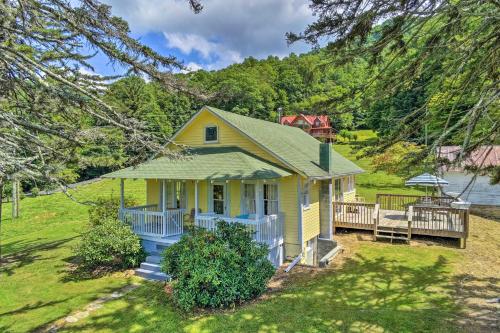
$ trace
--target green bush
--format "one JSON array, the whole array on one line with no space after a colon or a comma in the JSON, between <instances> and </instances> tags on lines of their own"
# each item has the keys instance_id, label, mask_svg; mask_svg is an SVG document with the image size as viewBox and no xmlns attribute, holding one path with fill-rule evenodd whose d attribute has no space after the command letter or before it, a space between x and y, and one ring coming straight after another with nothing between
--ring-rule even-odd
<instances>
[{"instance_id":1,"label":"green bush","mask_svg":"<svg viewBox=\"0 0 500 333\"><path fill-rule=\"evenodd\" d=\"M103 221L110 220L118 220L118 217L120 205L120 197L109 197L107 198L101 198L97 199L93 206L89 210L89 222L93 225L99 224ZM136 201L129 198L124 198L126 208L127 207L137 205Z\"/></svg>"},{"instance_id":2,"label":"green bush","mask_svg":"<svg viewBox=\"0 0 500 333\"><path fill-rule=\"evenodd\" d=\"M98 268L119 269L129 268L138 266L145 258L145 253L141 245L140 239L128 226L115 219L109 219L101 221L97 224L90 224L90 228L82 235L82 239L76 248L76 255L81 261L81 267L85 270L94 270Z\"/></svg>"},{"instance_id":3,"label":"green bush","mask_svg":"<svg viewBox=\"0 0 500 333\"><path fill-rule=\"evenodd\" d=\"M198 229L183 236L179 242L167 248L163 254L162 270L174 278L173 287L173 298L182 309L187 310L197 307L207 307L214 308L230 306L255 298L266 290L267 283L274 273L274 268L267 258L268 252L267 246L254 242L244 225L219 221L216 233Z\"/></svg>"},{"instance_id":4,"label":"green bush","mask_svg":"<svg viewBox=\"0 0 500 333\"><path fill-rule=\"evenodd\" d=\"M40 192L40 189L38 187L34 187L31 189L31 193L33 197L35 197L39 196Z\"/></svg>"}]
</instances>

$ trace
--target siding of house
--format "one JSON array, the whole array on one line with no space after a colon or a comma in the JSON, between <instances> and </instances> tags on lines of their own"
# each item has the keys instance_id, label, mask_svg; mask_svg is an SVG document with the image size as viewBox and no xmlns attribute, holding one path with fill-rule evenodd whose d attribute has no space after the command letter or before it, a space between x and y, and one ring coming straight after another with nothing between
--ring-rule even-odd
<instances>
[{"instance_id":1,"label":"siding of house","mask_svg":"<svg viewBox=\"0 0 500 333\"><path fill-rule=\"evenodd\" d=\"M315 183L317 184L311 183L310 188L310 204L308 208L303 208L303 221L302 225L303 233L303 239L304 243L308 240L319 235L320 231L320 220L319 197L319 181Z\"/></svg>"},{"instance_id":2,"label":"siding of house","mask_svg":"<svg viewBox=\"0 0 500 333\"><path fill-rule=\"evenodd\" d=\"M284 228L285 233L284 237L285 249L285 256L290 258L298 255L301 251L301 246L298 240L298 194L297 189L298 175L293 175L281 179L279 187L280 209L284 216L285 223Z\"/></svg>"},{"instance_id":3,"label":"siding of house","mask_svg":"<svg viewBox=\"0 0 500 333\"><path fill-rule=\"evenodd\" d=\"M236 146L246 150L268 161L273 162L282 166L285 167L279 160L255 144L242 134L225 123L220 119L204 109L192 123L188 124L186 128L174 139L176 143L195 147L200 146ZM218 128L218 143L204 143L204 128L209 125L216 125Z\"/></svg>"},{"instance_id":4,"label":"siding of house","mask_svg":"<svg viewBox=\"0 0 500 333\"><path fill-rule=\"evenodd\" d=\"M146 180L146 190L147 188L146 204L150 205L151 204L159 204L160 182L161 181L155 180Z\"/></svg>"}]
</instances>

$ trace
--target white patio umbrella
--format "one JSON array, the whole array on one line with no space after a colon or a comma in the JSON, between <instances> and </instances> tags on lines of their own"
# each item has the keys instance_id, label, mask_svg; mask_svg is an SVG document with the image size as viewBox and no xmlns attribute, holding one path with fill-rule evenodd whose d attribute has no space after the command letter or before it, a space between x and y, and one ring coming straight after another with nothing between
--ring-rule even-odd
<instances>
[{"instance_id":1,"label":"white patio umbrella","mask_svg":"<svg viewBox=\"0 0 500 333\"><path fill-rule=\"evenodd\" d=\"M426 197L427 195L427 187L433 187L445 186L449 184L449 182L445 180L434 175L432 175L428 173L424 173L424 174L414 177L406 181L405 184L407 186L413 186L417 185L424 186L426 187Z\"/></svg>"}]
</instances>

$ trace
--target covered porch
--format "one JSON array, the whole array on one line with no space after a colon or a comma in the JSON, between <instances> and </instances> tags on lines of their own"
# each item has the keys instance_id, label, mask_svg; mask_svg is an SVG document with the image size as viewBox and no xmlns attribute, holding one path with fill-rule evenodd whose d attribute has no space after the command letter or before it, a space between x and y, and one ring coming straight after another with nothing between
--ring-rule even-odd
<instances>
[{"instance_id":1,"label":"covered porch","mask_svg":"<svg viewBox=\"0 0 500 333\"><path fill-rule=\"evenodd\" d=\"M283 243L284 214L280 211L279 190L280 179L292 175L289 171L262 159L236 147L213 148L196 148L192 155L178 159L159 158L134 168L128 168L106 176L110 178L121 178L121 190L120 219L131 226L134 232L144 239L159 243L171 243L177 241L189 226L215 230L218 219L231 223L239 222L250 230L255 241L266 244L271 248ZM145 179L146 183L147 199L144 205L129 207L124 206L126 193L123 178Z\"/></svg>"}]
</instances>

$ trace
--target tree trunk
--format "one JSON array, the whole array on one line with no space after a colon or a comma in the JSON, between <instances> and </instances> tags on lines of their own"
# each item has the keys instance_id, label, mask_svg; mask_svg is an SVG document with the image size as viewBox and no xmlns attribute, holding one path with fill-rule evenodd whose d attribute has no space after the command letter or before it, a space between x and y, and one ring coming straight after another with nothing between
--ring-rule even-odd
<instances>
[{"instance_id":1,"label":"tree trunk","mask_svg":"<svg viewBox=\"0 0 500 333\"><path fill-rule=\"evenodd\" d=\"M16 176L13 176L12 179L12 218L14 219L18 217L19 217L19 198L20 200L19 190L20 186L19 185L19 181Z\"/></svg>"},{"instance_id":2,"label":"tree trunk","mask_svg":"<svg viewBox=\"0 0 500 333\"><path fill-rule=\"evenodd\" d=\"M3 197L3 192L4 182L2 178L0 178L0 271L1 271L3 266L2 263L3 263L2 256L2 247L1 238L2 234L1 230L2 222L2 215Z\"/></svg>"}]
</instances>

